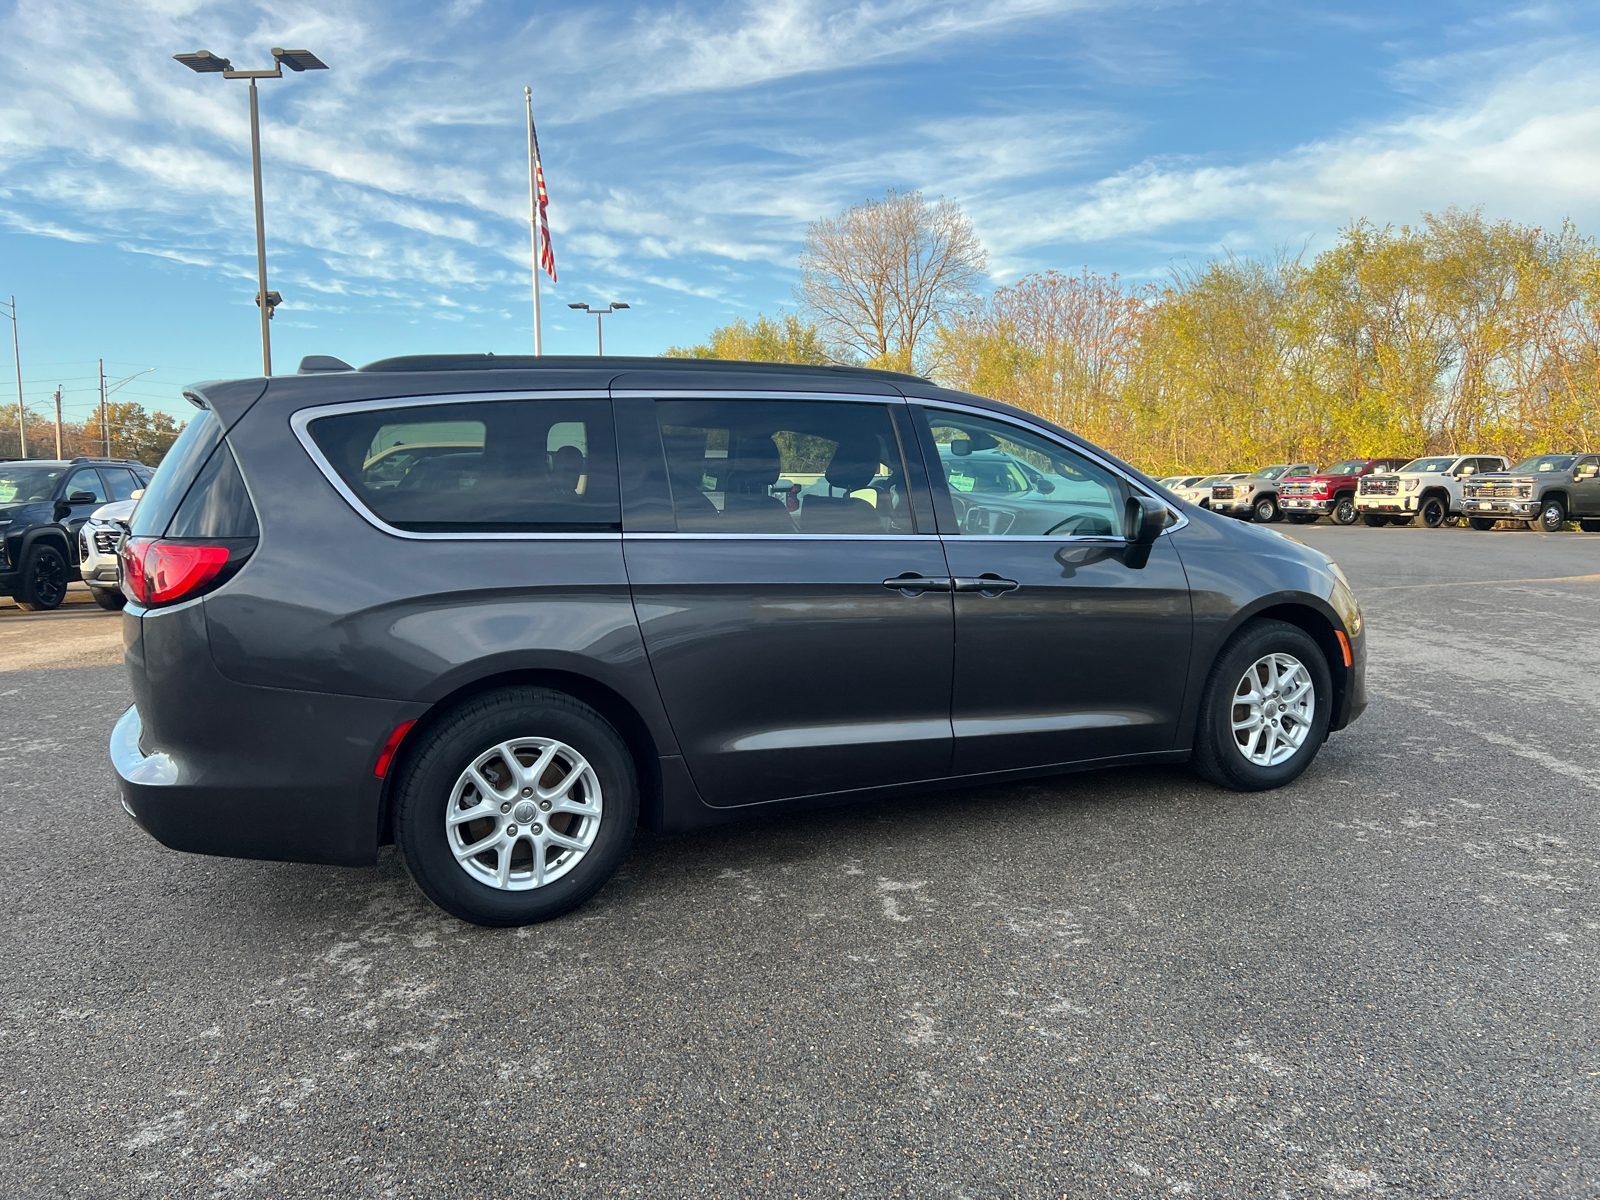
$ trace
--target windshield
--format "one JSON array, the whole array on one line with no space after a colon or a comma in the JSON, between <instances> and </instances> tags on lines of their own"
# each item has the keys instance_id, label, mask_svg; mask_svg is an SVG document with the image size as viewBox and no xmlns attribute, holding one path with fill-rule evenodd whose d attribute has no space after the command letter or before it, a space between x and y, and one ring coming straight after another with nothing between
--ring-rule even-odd
<instances>
[{"instance_id":1,"label":"windshield","mask_svg":"<svg viewBox=\"0 0 1600 1200\"><path fill-rule=\"evenodd\" d=\"M0 465L0 504L21 503L49 500L54 492L56 483L65 472L65 467L35 467Z\"/></svg>"},{"instance_id":2,"label":"windshield","mask_svg":"<svg viewBox=\"0 0 1600 1200\"><path fill-rule=\"evenodd\" d=\"M1454 457L1434 457L1432 458L1421 458L1411 461L1399 469L1402 473L1443 473L1449 470L1452 464L1456 461Z\"/></svg>"},{"instance_id":3,"label":"windshield","mask_svg":"<svg viewBox=\"0 0 1600 1200\"><path fill-rule=\"evenodd\" d=\"M1366 468L1368 460L1349 460L1342 462L1336 463L1329 467L1326 473L1330 475L1356 475Z\"/></svg>"},{"instance_id":4,"label":"windshield","mask_svg":"<svg viewBox=\"0 0 1600 1200\"><path fill-rule=\"evenodd\" d=\"M1556 472L1568 470L1579 456L1558 454L1557 455L1532 456L1510 469L1514 472Z\"/></svg>"},{"instance_id":5,"label":"windshield","mask_svg":"<svg viewBox=\"0 0 1600 1200\"><path fill-rule=\"evenodd\" d=\"M1274 465L1259 469L1248 477L1269 480L1277 480L1290 470L1290 465Z\"/></svg>"}]
</instances>

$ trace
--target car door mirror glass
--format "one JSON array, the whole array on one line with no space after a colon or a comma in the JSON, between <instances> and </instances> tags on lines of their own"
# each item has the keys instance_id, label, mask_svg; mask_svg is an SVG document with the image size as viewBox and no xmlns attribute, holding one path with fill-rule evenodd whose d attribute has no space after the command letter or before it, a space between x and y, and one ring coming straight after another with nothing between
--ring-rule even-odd
<instances>
[{"instance_id":1,"label":"car door mirror glass","mask_svg":"<svg viewBox=\"0 0 1600 1200\"><path fill-rule=\"evenodd\" d=\"M97 502L97 498L94 493L87 491L75 491L68 496L67 503L71 505L77 505Z\"/></svg>"},{"instance_id":2,"label":"car door mirror glass","mask_svg":"<svg viewBox=\"0 0 1600 1200\"><path fill-rule=\"evenodd\" d=\"M142 498L146 490L143 487L135 489L128 498L136 501Z\"/></svg>"},{"instance_id":3,"label":"car door mirror glass","mask_svg":"<svg viewBox=\"0 0 1600 1200\"><path fill-rule=\"evenodd\" d=\"M1042 494L1052 494L1055 490L1055 485L1048 479L1041 477L1035 481L1035 489Z\"/></svg>"}]
</instances>

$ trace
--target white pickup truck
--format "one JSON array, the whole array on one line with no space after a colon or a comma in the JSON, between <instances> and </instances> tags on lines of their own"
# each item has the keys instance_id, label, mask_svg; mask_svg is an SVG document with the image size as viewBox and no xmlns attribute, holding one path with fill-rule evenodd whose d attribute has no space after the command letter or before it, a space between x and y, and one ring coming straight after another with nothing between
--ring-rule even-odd
<instances>
[{"instance_id":1,"label":"white pickup truck","mask_svg":"<svg viewBox=\"0 0 1600 1200\"><path fill-rule=\"evenodd\" d=\"M1360 480L1355 503L1364 523L1372 527L1409 524L1419 516L1426 527L1437 528L1447 523L1455 524L1463 515L1463 482L1476 475L1505 470L1509 464L1505 458L1491 455L1467 454L1434 456L1415 459L1395 472L1368 475Z\"/></svg>"}]
</instances>

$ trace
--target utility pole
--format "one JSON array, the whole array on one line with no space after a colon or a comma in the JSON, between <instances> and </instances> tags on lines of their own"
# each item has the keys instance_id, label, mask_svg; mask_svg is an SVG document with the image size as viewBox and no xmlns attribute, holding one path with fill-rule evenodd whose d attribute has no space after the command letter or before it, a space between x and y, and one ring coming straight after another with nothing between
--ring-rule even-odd
<instances>
[{"instance_id":1,"label":"utility pole","mask_svg":"<svg viewBox=\"0 0 1600 1200\"><path fill-rule=\"evenodd\" d=\"M107 421L107 402L106 383L104 369L104 361L102 357L99 361L100 420L102 428L103 452L103 457L110 458L110 444L109 429Z\"/></svg>"},{"instance_id":2,"label":"utility pole","mask_svg":"<svg viewBox=\"0 0 1600 1200\"><path fill-rule=\"evenodd\" d=\"M13 327L14 360L16 372L19 445L19 457L26 459L27 455L25 421L25 412L17 326L17 313L15 296L11 295L9 305L0 305L0 307L8 308Z\"/></svg>"},{"instance_id":3,"label":"utility pole","mask_svg":"<svg viewBox=\"0 0 1600 1200\"><path fill-rule=\"evenodd\" d=\"M62 406L63 388L59 384L54 394L55 410L55 441L56 457L59 461L62 457Z\"/></svg>"}]
</instances>

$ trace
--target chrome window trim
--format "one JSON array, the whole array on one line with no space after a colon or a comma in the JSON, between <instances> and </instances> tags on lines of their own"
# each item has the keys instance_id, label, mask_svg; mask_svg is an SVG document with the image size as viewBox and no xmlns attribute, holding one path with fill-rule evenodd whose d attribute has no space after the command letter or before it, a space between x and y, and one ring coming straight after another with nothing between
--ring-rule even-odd
<instances>
[{"instance_id":1,"label":"chrome window trim","mask_svg":"<svg viewBox=\"0 0 1600 1200\"><path fill-rule=\"evenodd\" d=\"M623 534L626 540L670 540L763 541L785 542L806 541L860 541L883 542L887 541L932 544L938 540L933 534L844 534L768 533L708 532L630 531Z\"/></svg>"},{"instance_id":2,"label":"chrome window trim","mask_svg":"<svg viewBox=\"0 0 1600 1200\"><path fill-rule=\"evenodd\" d=\"M924 400L911 397L907 401L916 403L927 409L942 409L996 420L1026 430L1054 442L1070 452L1078 454L1118 477L1139 494L1159 501L1177 520L1162 530L1160 536L1164 536L1184 527L1189 523L1188 515L1152 492L1143 484L1129 476L1120 468L1091 451L1070 443L1063 443L1057 434L1009 414L943 400ZM1028 535L1015 538L995 537L997 541L1092 541L1107 542L1105 538L1059 538ZM1125 539L1115 538L1108 540L1116 544L1125 544ZM959 532L947 536L965 538L969 536Z\"/></svg>"},{"instance_id":3,"label":"chrome window trim","mask_svg":"<svg viewBox=\"0 0 1600 1200\"><path fill-rule=\"evenodd\" d=\"M369 411L520 400L610 400L610 393L602 388L551 392L535 391L439 394L346 402L301 408L290 415L290 427L316 467L359 517L383 533L400 539L424 541L582 541L621 542L622 532L547 532L415 531L399 529L384 521L363 504L330 463L309 432L309 423L322 418Z\"/></svg>"},{"instance_id":4,"label":"chrome window trim","mask_svg":"<svg viewBox=\"0 0 1600 1200\"><path fill-rule=\"evenodd\" d=\"M617 389L608 393L615 399L700 400L717 402L747 399L774 400L836 401L860 403L907 404L907 398L900 394L878 395L849 392L790 392L703 388L705 389Z\"/></svg>"}]
</instances>

